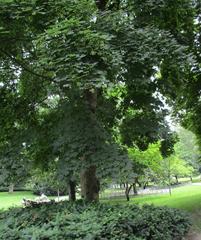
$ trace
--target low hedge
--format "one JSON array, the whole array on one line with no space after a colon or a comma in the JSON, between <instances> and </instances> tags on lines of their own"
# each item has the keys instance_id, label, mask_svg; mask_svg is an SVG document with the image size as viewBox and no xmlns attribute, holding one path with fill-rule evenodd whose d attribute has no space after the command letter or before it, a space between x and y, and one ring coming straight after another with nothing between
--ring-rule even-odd
<instances>
[{"instance_id":1,"label":"low hedge","mask_svg":"<svg viewBox=\"0 0 201 240\"><path fill-rule=\"evenodd\" d=\"M23 187L16 187L15 189L14 187L14 192L28 191L32 191L32 189ZM6 187L2 187L1 189L0 187L0 192L9 192L8 186L6 189Z\"/></svg>"},{"instance_id":2,"label":"low hedge","mask_svg":"<svg viewBox=\"0 0 201 240\"><path fill-rule=\"evenodd\" d=\"M0 213L0 239L15 240L61 240L84 240L141 240L181 240L189 230L190 226L189 218L185 213L178 210L164 207L156 207L148 205L141 207L134 205L117 205L95 204L88 204L81 201L74 203L65 202L59 203L54 203L46 205L40 205L35 207L10 209L11 210Z\"/></svg>"}]
</instances>

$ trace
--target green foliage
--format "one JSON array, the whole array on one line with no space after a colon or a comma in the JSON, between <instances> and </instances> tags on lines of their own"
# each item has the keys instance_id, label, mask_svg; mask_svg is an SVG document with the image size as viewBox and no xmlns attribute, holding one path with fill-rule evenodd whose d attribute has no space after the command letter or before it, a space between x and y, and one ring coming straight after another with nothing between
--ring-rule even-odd
<instances>
[{"instance_id":1,"label":"green foliage","mask_svg":"<svg viewBox=\"0 0 201 240\"><path fill-rule=\"evenodd\" d=\"M128 151L129 155L132 160L134 165L133 170L138 178L145 181L153 181L159 183L163 183L167 182L167 180L173 177L179 178L180 177L188 177L192 176L195 170L189 162L175 154L171 154L169 157L165 158L162 156L161 149L161 143L159 142L154 144L149 144L149 146L146 151L142 151L137 148L129 148Z\"/></svg>"},{"instance_id":2,"label":"green foliage","mask_svg":"<svg viewBox=\"0 0 201 240\"><path fill-rule=\"evenodd\" d=\"M179 140L175 145L175 152L179 157L180 158L184 160L197 171L199 170L200 166L200 152L196 136L191 132L180 127L179 129L178 127L178 134Z\"/></svg>"},{"instance_id":3,"label":"green foliage","mask_svg":"<svg viewBox=\"0 0 201 240\"><path fill-rule=\"evenodd\" d=\"M17 209L13 209L0 214L0 237L3 239L11 239L15 240L20 239L27 239L31 238L36 239L78 239L119 239L146 240L150 239L157 240L173 239L181 240L188 231L190 226L190 223L187 215L175 209L171 209L163 207L146 206L140 207L134 205L130 206L114 205L114 206L99 204L86 204L82 202L78 202L74 204L67 202L56 204L44 205L33 208Z\"/></svg>"},{"instance_id":4,"label":"green foliage","mask_svg":"<svg viewBox=\"0 0 201 240\"><path fill-rule=\"evenodd\" d=\"M163 178L162 165L163 158L160 151L160 142L153 144L149 144L149 146L146 151L142 151L137 148L129 148L128 151L129 155L132 160L134 164L134 168L133 170L137 175L141 180L142 178L145 182L149 181L153 181L158 182Z\"/></svg>"},{"instance_id":5,"label":"green foliage","mask_svg":"<svg viewBox=\"0 0 201 240\"><path fill-rule=\"evenodd\" d=\"M17 150L17 153L15 148L10 150L10 146L6 146L3 151L1 147L0 151L0 184L3 186L7 186L7 188L10 184L22 186L24 185L28 177L30 177L30 173L32 165L27 155L26 147L22 147L17 144L19 148L19 150Z\"/></svg>"},{"instance_id":6,"label":"green foliage","mask_svg":"<svg viewBox=\"0 0 201 240\"><path fill-rule=\"evenodd\" d=\"M0 126L1 130L0 141L4 152L7 145L10 152L15 146L17 150L13 156L13 162L24 152L21 146L25 143L28 158L34 162L46 167L51 162L58 158L57 170L64 179L76 179L79 175L80 171L92 165L96 165L98 178L123 175L131 169L126 152L120 147L121 143L131 146L135 144L145 151L150 142L155 142L163 138L164 132L168 132L165 116L167 114L160 93L170 96L175 96L175 88L183 84L187 71L193 64L190 51L188 51L188 42L182 40L188 32L192 32L194 6L189 2L174 1L174 7L166 0L156 4L156 0L140 1L87 1L69 0L55 1L51 0L45 1L40 0L18 1L0 1L0 39L2 43L0 47ZM11 159L8 168L12 168L13 163ZM189 11L181 11L185 7Z\"/></svg>"},{"instance_id":7,"label":"green foliage","mask_svg":"<svg viewBox=\"0 0 201 240\"><path fill-rule=\"evenodd\" d=\"M58 179L55 172L57 172L55 170L49 171L51 170L47 171L43 171L45 172L39 171L35 171L32 176L30 180L29 179L31 186L32 184L33 193L37 195L45 194L47 196L57 196L59 192L59 195L67 195L68 191L67 181L65 182L60 180L60 182Z\"/></svg>"},{"instance_id":8,"label":"green foliage","mask_svg":"<svg viewBox=\"0 0 201 240\"><path fill-rule=\"evenodd\" d=\"M185 160L181 159L176 155L171 155L168 159L164 159L165 163L166 161L165 167L166 171L170 173L170 176L175 177L179 177L192 176L193 172L194 172L194 168L188 164Z\"/></svg>"}]
</instances>

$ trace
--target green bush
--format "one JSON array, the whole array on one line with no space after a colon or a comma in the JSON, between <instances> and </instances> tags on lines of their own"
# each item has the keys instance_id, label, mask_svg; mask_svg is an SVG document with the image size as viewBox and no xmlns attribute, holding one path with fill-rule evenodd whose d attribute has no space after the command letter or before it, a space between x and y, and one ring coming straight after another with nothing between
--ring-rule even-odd
<instances>
[{"instance_id":1,"label":"green bush","mask_svg":"<svg viewBox=\"0 0 201 240\"><path fill-rule=\"evenodd\" d=\"M77 240L81 239L90 240L152 240L180 240L188 232L190 225L188 217L185 213L175 209L171 209L164 207L145 206L141 207L133 205L120 205L88 204L81 201L74 203L64 202L21 209L13 209L0 213L0 239L15 240L26 240L30 239L37 240L64 240Z\"/></svg>"},{"instance_id":2,"label":"green bush","mask_svg":"<svg viewBox=\"0 0 201 240\"><path fill-rule=\"evenodd\" d=\"M44 194L47 196L57 196L58 194L58 188L56 184L54 185L51 183L45 182L41 182L36 184L33 186L33 192L35 195L39 195ZM60 187L59 191L59 195L61 196L63 196L67 195L67 187L62 187L62 190Z\"/></svg>"}]
</instances>

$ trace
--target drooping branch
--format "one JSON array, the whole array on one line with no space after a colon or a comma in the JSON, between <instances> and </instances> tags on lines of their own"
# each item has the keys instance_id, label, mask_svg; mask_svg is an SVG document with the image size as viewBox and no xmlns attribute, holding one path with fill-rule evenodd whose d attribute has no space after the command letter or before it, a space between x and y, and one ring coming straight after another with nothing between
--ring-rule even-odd
<instances>
[{"instance_id":1,"label":"drooping branch","mask_svg":"<svg viewBox=\"0 0 201 240\"><path fill-rule=\"evenodd\" d=\"M28 67L26 65L23 61L19 60L14 57L9 53L1 49L0 51L5 55L8 57L16 64L24 70L38 77L46 79L53 81L54 81L53 79L47 76L37 73Z\"/></svg>"}]
</instances>

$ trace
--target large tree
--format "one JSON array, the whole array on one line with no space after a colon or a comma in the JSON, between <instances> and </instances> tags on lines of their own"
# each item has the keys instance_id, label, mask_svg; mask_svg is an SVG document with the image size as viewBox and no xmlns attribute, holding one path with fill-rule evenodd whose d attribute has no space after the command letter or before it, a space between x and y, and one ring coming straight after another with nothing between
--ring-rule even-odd
<instances>
[{"instance_id":1,"label":"large tree","mask_svg":"<svg viewBox=\"0 0 201 240\"><path fill-rule=\"evenodd\" d=\"M2 107L0 115L1 133L0 142L10 143L16 136L16 132L20 131L21 135L17 142L26 146L31 158L43 165L48 165L49 161L57 159L59 172L71 180L80 173L82 193L85 200L98 200L99 184L99 178L111 175L118 175L119 169L121 173L129 169L129 163L125 151L118 145L119 140L115 133L120 133L123 141L130 144L136 141L125 133L133 128L134 124L138 125L134 134L139 136L135 143L142 145L141 137L150 142L157 141L157 130L162 128L166 114L161 96L164 92L173 97L176 86L181 84L186 71L190 66L189 60L190 56L185 46L186 42L182 40L186 33L190 31L193 20L192 13L194 9L190 1L171 1L163 0L158 3L154 0L141 1L77 0L44 1L38 0L16 1L0 1L0 39L2 43L0 47L0 103ZM176 30L172 27L177 23ZM158 78L159 70L162 77Z\"/></svg>"}]
</instances>

